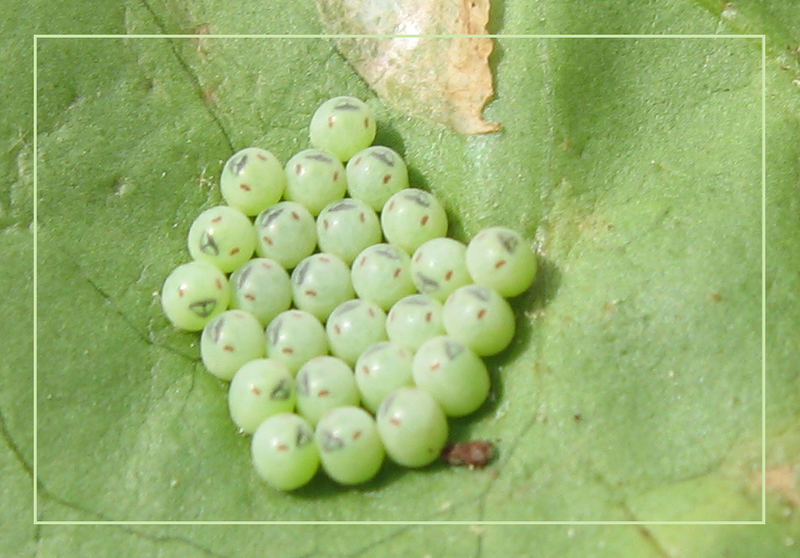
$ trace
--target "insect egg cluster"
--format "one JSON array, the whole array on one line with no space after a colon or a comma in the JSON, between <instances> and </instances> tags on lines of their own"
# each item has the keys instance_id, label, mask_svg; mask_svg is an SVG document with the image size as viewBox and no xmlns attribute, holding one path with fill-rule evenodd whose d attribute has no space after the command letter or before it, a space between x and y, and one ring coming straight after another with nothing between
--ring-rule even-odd
<instances>
[{"instance_id":1,"label":"insect egg cluster","mask_svg":"<svg viewBox=\"0 0 800 558\"><path fill-rule=\"evenodd\" d=\"M437 459L448 442L448 417L462 417L478 410L490 394L490 377L482 357L497 354L509 346L515 331L515 316L507 300L531 287L538 263L525 238L505 226L480 231L467 245L446 236L448 225L445 209L432 193L409 186L407 167L400 155L388 147L373 145L377 121L369 106L354 97L335 97L320 105L310 123L311 147L294 155L283 166L270 151L250 146L232 155L221 170L220 189L226 204L204 210L189 228L188 246L192 261L178 266L165 280L160 296L164 313L176 328L200 333L201 358L208 372L227 382L230 416L240 431L251 436L251 456L256 471L270 486L291 491L309 482L321 467L331 479L346 486L366 482L377 474L386 457L401 466L422 467Z\"/></svg>"}]
</instances>

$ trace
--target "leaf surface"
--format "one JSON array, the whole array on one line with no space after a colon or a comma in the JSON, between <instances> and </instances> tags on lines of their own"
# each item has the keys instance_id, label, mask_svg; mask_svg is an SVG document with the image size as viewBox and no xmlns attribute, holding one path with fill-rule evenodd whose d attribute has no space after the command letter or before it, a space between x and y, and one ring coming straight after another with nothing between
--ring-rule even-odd
<instances>
[{"instance_id":1,"label":"leaf surface","mask_svg":"<svg viewBox=\"0 0 800 558\"><path fill-rule=\"evenodd\" d=\"M393 111L380 101L326 39L40 39L38 44L37 433L38 512L40 520L466 520L760 520L762 307L761 44L759 39L542 39L498 38L490 60L497 90L485 116L504 125L502 133L468 138ZM485 225L504 224L519 229L540 252L541 273L532 291L514 300L519 329L511 349L490 360L495 397L479 414L453 423L454 438L492 438L500 452L494 465L479 472L436 466L418 472L387 466L373 483L345 490L320 477L296 494L279 494L260 484L249 465L248 440L237 435L227 413L224 386L201 368L197 337L170 329L154 295L171 268L187 259L185 236L194 215L221 201L216 185L222 163L235 150L252 144L267 147L283 160L307 146L307 122L320 101L338 93L364 97L380 117L377 142L396 148L408 161L412 182L435 193L449 210L452 235L465 241ZM797 11L761 1L731 8L712 1L606 2L495 2L488 31L505 33L766 33L766 194L767 526L557 525L204 526L200 525L30 526L33 467L31 354L32 164L30 33L320 33L314 5L127 2L116 5L36 5L8 4L1 19L9 52L19 53L1 87L11 103L2 125L4 187L0 189L3 323L8 349L0 366L3 498L2 524L18 527L0 542L2 555L86 555L231 556L281 547L287 556L528 555L533 547L546 556L785 556L800 533L797 508L800 304L798 188L800 184L800 73Z\"/></svg>"}]
</instances>

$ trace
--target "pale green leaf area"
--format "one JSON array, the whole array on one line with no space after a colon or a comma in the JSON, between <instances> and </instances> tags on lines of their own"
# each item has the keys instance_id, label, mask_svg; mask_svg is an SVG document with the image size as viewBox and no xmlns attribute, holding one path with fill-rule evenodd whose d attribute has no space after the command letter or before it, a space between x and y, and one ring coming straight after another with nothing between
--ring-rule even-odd
<instances>
[{"instance_id":1,"label":"pale green leaf area","mask_svg":"<svg viewBox=\"0 0 800 558\"><path fill-rule=\"evenodd\" d=\"M534 39L498 38L491 60L497 93L485 116L504 125L499 134L468 137L393 112L381 103L326 39L40 39L38 49L38 228L37 513L42 521L341 520L449 521L729 521L761 520L762 221L761 216L761 42L757 39ZM293 494L277 493L258 480L249 462L249 439L237 434L226 408L226 386L202 369L197 335L175 331L161 313L157 290L171 269L189 258L184 238L195 215L221 201L217 183L222 163L238 148L259 144L285 160L307 145L307 123L319 102L339 93L365 98L380 119L377 142L393 147L407 159L412 183L436 193L448 209L452 235L464 242L483 227L502 223L523 232L540 254L540 274L533 288L513 301L519 328L511 348L488 361L494 381L492 398L480 412L452 423L452 439L490 438L497 444L498 458L484 470L455 469L439 464L417 471L386 465L375 480L359 488L340 488L322 475ZM800 17L795 3L697 1L494 2L489 31L503 33L765 33L767 93L766 351L768 365L766 526L614 525L327 525L305 526L112 525L98 526L33 525L32 330L32 33L318 33L322 29L312 2L191 2L54 3L0 7L4 51L12 55L1 89L9 103L0 122L0 241L4 357L0 365L1 556L241 556L269 552L284 556L612 556L616 557L789 556L800 542L799 427L800 221L800 86Z\"/></svg>"}]
</instances>

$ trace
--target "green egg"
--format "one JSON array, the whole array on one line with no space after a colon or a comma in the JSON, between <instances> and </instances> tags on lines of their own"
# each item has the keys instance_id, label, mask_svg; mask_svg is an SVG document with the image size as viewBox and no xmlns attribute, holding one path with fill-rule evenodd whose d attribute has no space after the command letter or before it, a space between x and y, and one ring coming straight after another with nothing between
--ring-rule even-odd
<instances>
[{"instance_id":1,"label":"green egg","mask_svg":"<svg viewBox=\"0 0 800 558\"><path fill-rule=\"evenodd\" d=\"M285 193L285 198L290 201L294 201L306 207L311 214L317 216L326 205L343 198L346 192L346 176L344 167L340 161L330 152L318 149L307 149L296 154L287 162L286 167L287 186Z\"/></svg>"},{"instance_id":2,"label":"green egg","mask_svg":"<svg viewBox=\"0 0 800 558\"><path fill-rule=\"evenodd\" d=\"M440 202L431 193L415 188L407 188L396 193L386 202L381 213L381 224L386 241L397 246L411 254L423 243L432 239L446 236L448 225L446 213Z\"/></svg>"},{"instance_id":3,"label":"green egg","mask_svg":"<svg viewBox=\"0 0 800 558\"><path fill-rule=\"evenodd\" d=\"M316 227L314 218L304 206L296 202L282 201L261 212L255 220L255 227L257 239L256 252L260 257L272 259L288 270L293 269L299 262L313 253L317 243Z\"/></svg>"},{"instance_id":4,"label":"green egg","mask_svg":"<svg viewBox=\"0 0 800 558\"><path fill-rule=\"evenodd\" d=\"M258 426L251 441L251 456L257 474L272 487L282 491L290 491L302 487L312 479L319 468L320 461L319 452L315 443L313 426L305 419L293 413L281 413L269 417Z\"/></svg>"},{"instance_id":5,"label":"green egg","mask_svg":"<svg viewBox=\"0 0 800 558\"><path fill-rule=\"evenodd\" d=\"M389 457L400 465L408 467L420 467L430 464L439 457L448 437L448 426L446 416L435 398L425 390L415 387L402 387L393 392L382 401L377 413L376 420L379 434Z\"/></svg>"},{"instance_id":6,"label":"green egg","mask_svg":"<svg viewBox=\"0 0 800 558\"><path fill-rule=\"evenodd\" d=\"M286 365L293 377L304 363L317 356L327 355L329 349L327 335L324 327L316 317L309 313L295 309L282 312L268 324L266 331L266 353L268 357L279 361Z\"/></svg>"},{"instance_id":7,"label":"green egg","mask_svg":"<svg viewBox=\"0 0 800 558\"><path fill-rule=\"evenodd\" d=\"M315 439L320 455L323 470L334 480L340 484L351 485L363 483L373 478L379 470L384 460L385 452L374 420L370 414L361 408L353 406L342 406L331 410L322 417L316 426Z\"/></svg>"},{"instance_id":8,"label":"green egg","mask_svg":"<svg viewBox=\"0 0 800 558\"><path fill-rule=\"evenodd\" d=\"M386 322L386 329L388 338L414 352L427 340L444 333L444 327L442 321L442 304L437 300L427 295L418 294L405 297L394 304L389 312Z\"/></svg>"},{"instance_id":9,"label":"green egg","mask_svg":"<svg viewBox=\"0 0 800 558\"><path fill-rule=\"evenodd\" d=\"M229 412L233 421L243 433L252 434L261 423L269 417L279 413L292 412L295 404L296 394L293 378L286 366L276 360L260 358L247 362L234 375L229 386L228 397Z\"/></svg>"},{"instance_id":10,"label":"green egg","mask_svg":"<svg viewBox=\"0 0 800 558\"><path fill-rule=\"evenodd\" d=\"M300 262L291 274L291 283L294 303L297 308L311 313L321 321L325 321L336 306L347 300L353 298L354 293L349 268L341 259L331 254L322 253L312 255Z\"/></svg>"},{"instance_id":11,"label":"green egg","mask_svg":"<svg viewBox=\"0 0 800 558\"><path fill-rule=\"evenodd\" d=\"M391 196L401 190L409 187L407 166L401 157L393 150L387 147L379 146L371 146L357 153L349 160L346 167L347 187L349 195L364 202L376 211L380 211Z\"/></svg>"},{"instance_id":12,"label":"green egg","mask_svg":"<svg viewBox=\"0 0 800 558\"><path fill-rule=\"evenodd\" d=\"M254 216L280 199L286 187L286 179L283 167L276 157L269 151L256 147L249 147L239 151L230 157L223 168L220 179L221 193L227 204L238 209L247 215Z\"/></svg>"},{"instance_id":13,"label":"green egg","mask_svg":"<svg viewBox=\"0 0 800 558\"><path fill-rule=\"evenodd\" d=\"M428 392L438 401L446 415L455 417L464 416L473 412L481 406L488 396L490 387L490 378L484 362L464 344L446 336L439 336L424 342L413 358L413 376L415 384Z\"/></svg>"},{"instance_id":14,"label":"green egg","mask_svg":"<svg viewBox=\"0 0 800 558\"><path fill-rule=\"evenodd\" d=\"M264 356L265 350L263 339L264 332L262 326L252 314L241 310L229 310L219 315L206 325L201 336L201 342L200 347L202 360L207 370L219 378L227 381L231 380L237 370L247 362Z\"/></svg>"},{"instance_id":15,"label":"green egg","mask_svg":"<svg viewBox=\"0 0 800 558\"><path fill-rule=\"evenodd\" d=\"M430 296L442 302L457 288L472 283L466 262L466 246L460 242L446 237L430 239L418 247L411 258L411 267L412 277L416 287L422 293Z\"/></svg>"},{"instance_id":16,"label":"green egg","mask_svg":"<svg viewBox=\"0 0 800 558\"><path fill-rule=\"evenodd\" d=\"M412 368L413 353L399 344L389 341L382 341L372 346L362 353L358 359L354 368L355 380L361 396L362 404L371 412L376 412L383 399L398 388L413 385Z\"/></svg>"},{"instance_id":17,"label":"green egg","mask_svg":"<svg viewBox=\"0 0 800 558\"><path fill-rule=\"evenodd\" d=\"M292 294L289 275L284 268L275 261L265 258L256 258L251 260L234 272L230 278L232 292L231 303L232 308L241 309L252 313L264 327L276 316L290 307L292 302Z\"/></svg>"},{"instance_id":18,"label":"green egg","mask_svg":"<svg viewBox=\"0 0 800 558\"><path fill-rule=\"evenodd\" d=\"M485 285L497 291L500 295L508 298L519 295L531 286L536 276L537 262L535 255L528 244L519 233L506 227L492 227L480 231L469 244L466 251L466 264L475 283Z\"/></svg>"},{"instance_id":19,"label":"green egg","mask_svg":"<svg viewBox=\"0 0 800 558\"><path fill-rule=\"evenodd\" d=\"M332 354L352 366L364 350L378 342L388 339L385 329L386 315L382 309L372 302L362 299L354 299L345 302L336 307L327 319L326 330Z\"/></svg>"},{"instance_id":20,"label":"green egg","mask_svg":"<svg viewBox=\"0 0 800 558\"><path fill-rule=\"evenodd\" d=\"M162 309L169 320L175 327L189 331L198 331L204 328L207 323L227 309L229 303L230 291L227 278L218 268L206 262L195 261L178 266L173 270L164 282L161 292Z\"/></svg>"},{"instance_id":21,"label":"green egg","mask_svg":"<svg viewBox=\"0 0 800 558\"><path fill-rule=\"evenodd\" d=\"M216 206L204 211L195 219L190 228L187 241L189 251L193 259L206 262L216 266L223 272L228 273L238 268L250 259L255 249L256 243L256 237L252 224L246 215L237 209L226 206Z\"/></svg>"},{"instance_id":22,"label":"green egg","mask_svg":"<svg viewBox=\"0 0 800 558\"><path fill-rule=\"evenodd\" d=\"M370 145L376 136L376 120L372 109L365 103L359 99L351 96L340 96L329 99L319 106L312 117L309 132L311 144L316 147L333 153L340 161L345 162L356 153Z\"/></svg>"},{"instance_id":23,"label":"green egg","mask_svg":"<svg viewBox=\"0 0 800 558\"><path fill-rule=\"evenodd\" d=\"M375 303L384 311L389 310L393 304L402 298L416 291L410 272L410 258L406 252L394 245L383 243L370 246L360 253L354 261L351 272L353 288L359 297Z\"/></svg>"},{"instance_id":24,"label":"green egg","mask_svg":"<svg viewBox=\"0 0 800 558\"><path fill-rule=\"evenodd\" d=\"M318 241L321 250L336 255L349 265L359 253L369 246L381 242L382 234L379 219L374 210L363 202L355 199L348 198L330 203L320 212L316 222Z\"/></svg>"},{"instance_id":25,"label":"green egg","mask_svg":"<svg viewBox=\"0 0 800 558\"><path fill-rule=\"evenodd\" d=\"M329 410L346 405L358 405L360 400L352 369L343 360L330 356L320 356L312 359L302 366L296 376L297 396L297 411L312 424L316 425L320 418Z\"/></svg>"},{"instance_id":26,"label":"green egg","mask_svg":"<svg viewBox=\"0 0 800 558\"><path fill-rule=\"evenodd\" d=\"M482 285L468 285L458 289L449 296L443 307L443 324L447 334L464 344L480 356L489 356L500 352L510 344L515 332L515 316L509 303L494 290Z\"/></svg>"}]
</instances>

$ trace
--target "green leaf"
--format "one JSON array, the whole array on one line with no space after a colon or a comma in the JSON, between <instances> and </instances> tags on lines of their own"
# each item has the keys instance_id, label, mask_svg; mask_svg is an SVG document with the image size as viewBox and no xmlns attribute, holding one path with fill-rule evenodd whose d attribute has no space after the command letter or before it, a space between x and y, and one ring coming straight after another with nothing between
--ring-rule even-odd
<instances>
[{"instance_id":1,"label":"green leaf","mask_svg":"<svg viewBox=\"0 0 800 558\"><path fill-rule=\"evenodd\" d=\"M586 39L501 37L491 57L497 98L486 107L486 119L504 124L502 133L468 138L395 112L383 105L326 39L39 38L37 51L37 151L33 153L31 33L319 33L314 3L271 3L125 2L117 5L9 4L0 9L5 51L13 54L1 91L11 102L1 123L3 186L0 190L4 355L0 368L0 463L3 524L15 527L0 541L0 555L237 556L276 548L288 556L433 555L544 556L786 556L800 536L798 462L800 259L797 189L800 184L799 16L790 3L697 1L495 2L488 27L496 33L764 33L766 37L766 260L762 260L762 53L760 38ZM490 360L495 396L479 414L453 422L454 438L495 440L499 458L485 470L452 469L440 464L420 471L388 466L369 485L345 490L320 477L294 494L277 493L258 481L250 465L248 444L227 416L224 385L202 369L196 335L173 330L161 313L156 293L171 268L188 259L184 238L194 215L221 201L217 186L221 164L235 150L252 144L268 148L283 160L307 146L307 122L319 102L338 93L364 97L380 117L378 139L405 155L413 184L432 190L447 206L454 236L465 241L485 225L505 224L520 230L540 251L541 272L533 289L515 300L519 330L511 348ZM33 526L30 490L38 473L36 510L40 521L390 520L397 521L761 521L762 267L766 268L766 526L603 525L405 525L226 527L195 525ZM36 449L32 441L33 160L38 170Z\"/></svg>"}]
</instances>

